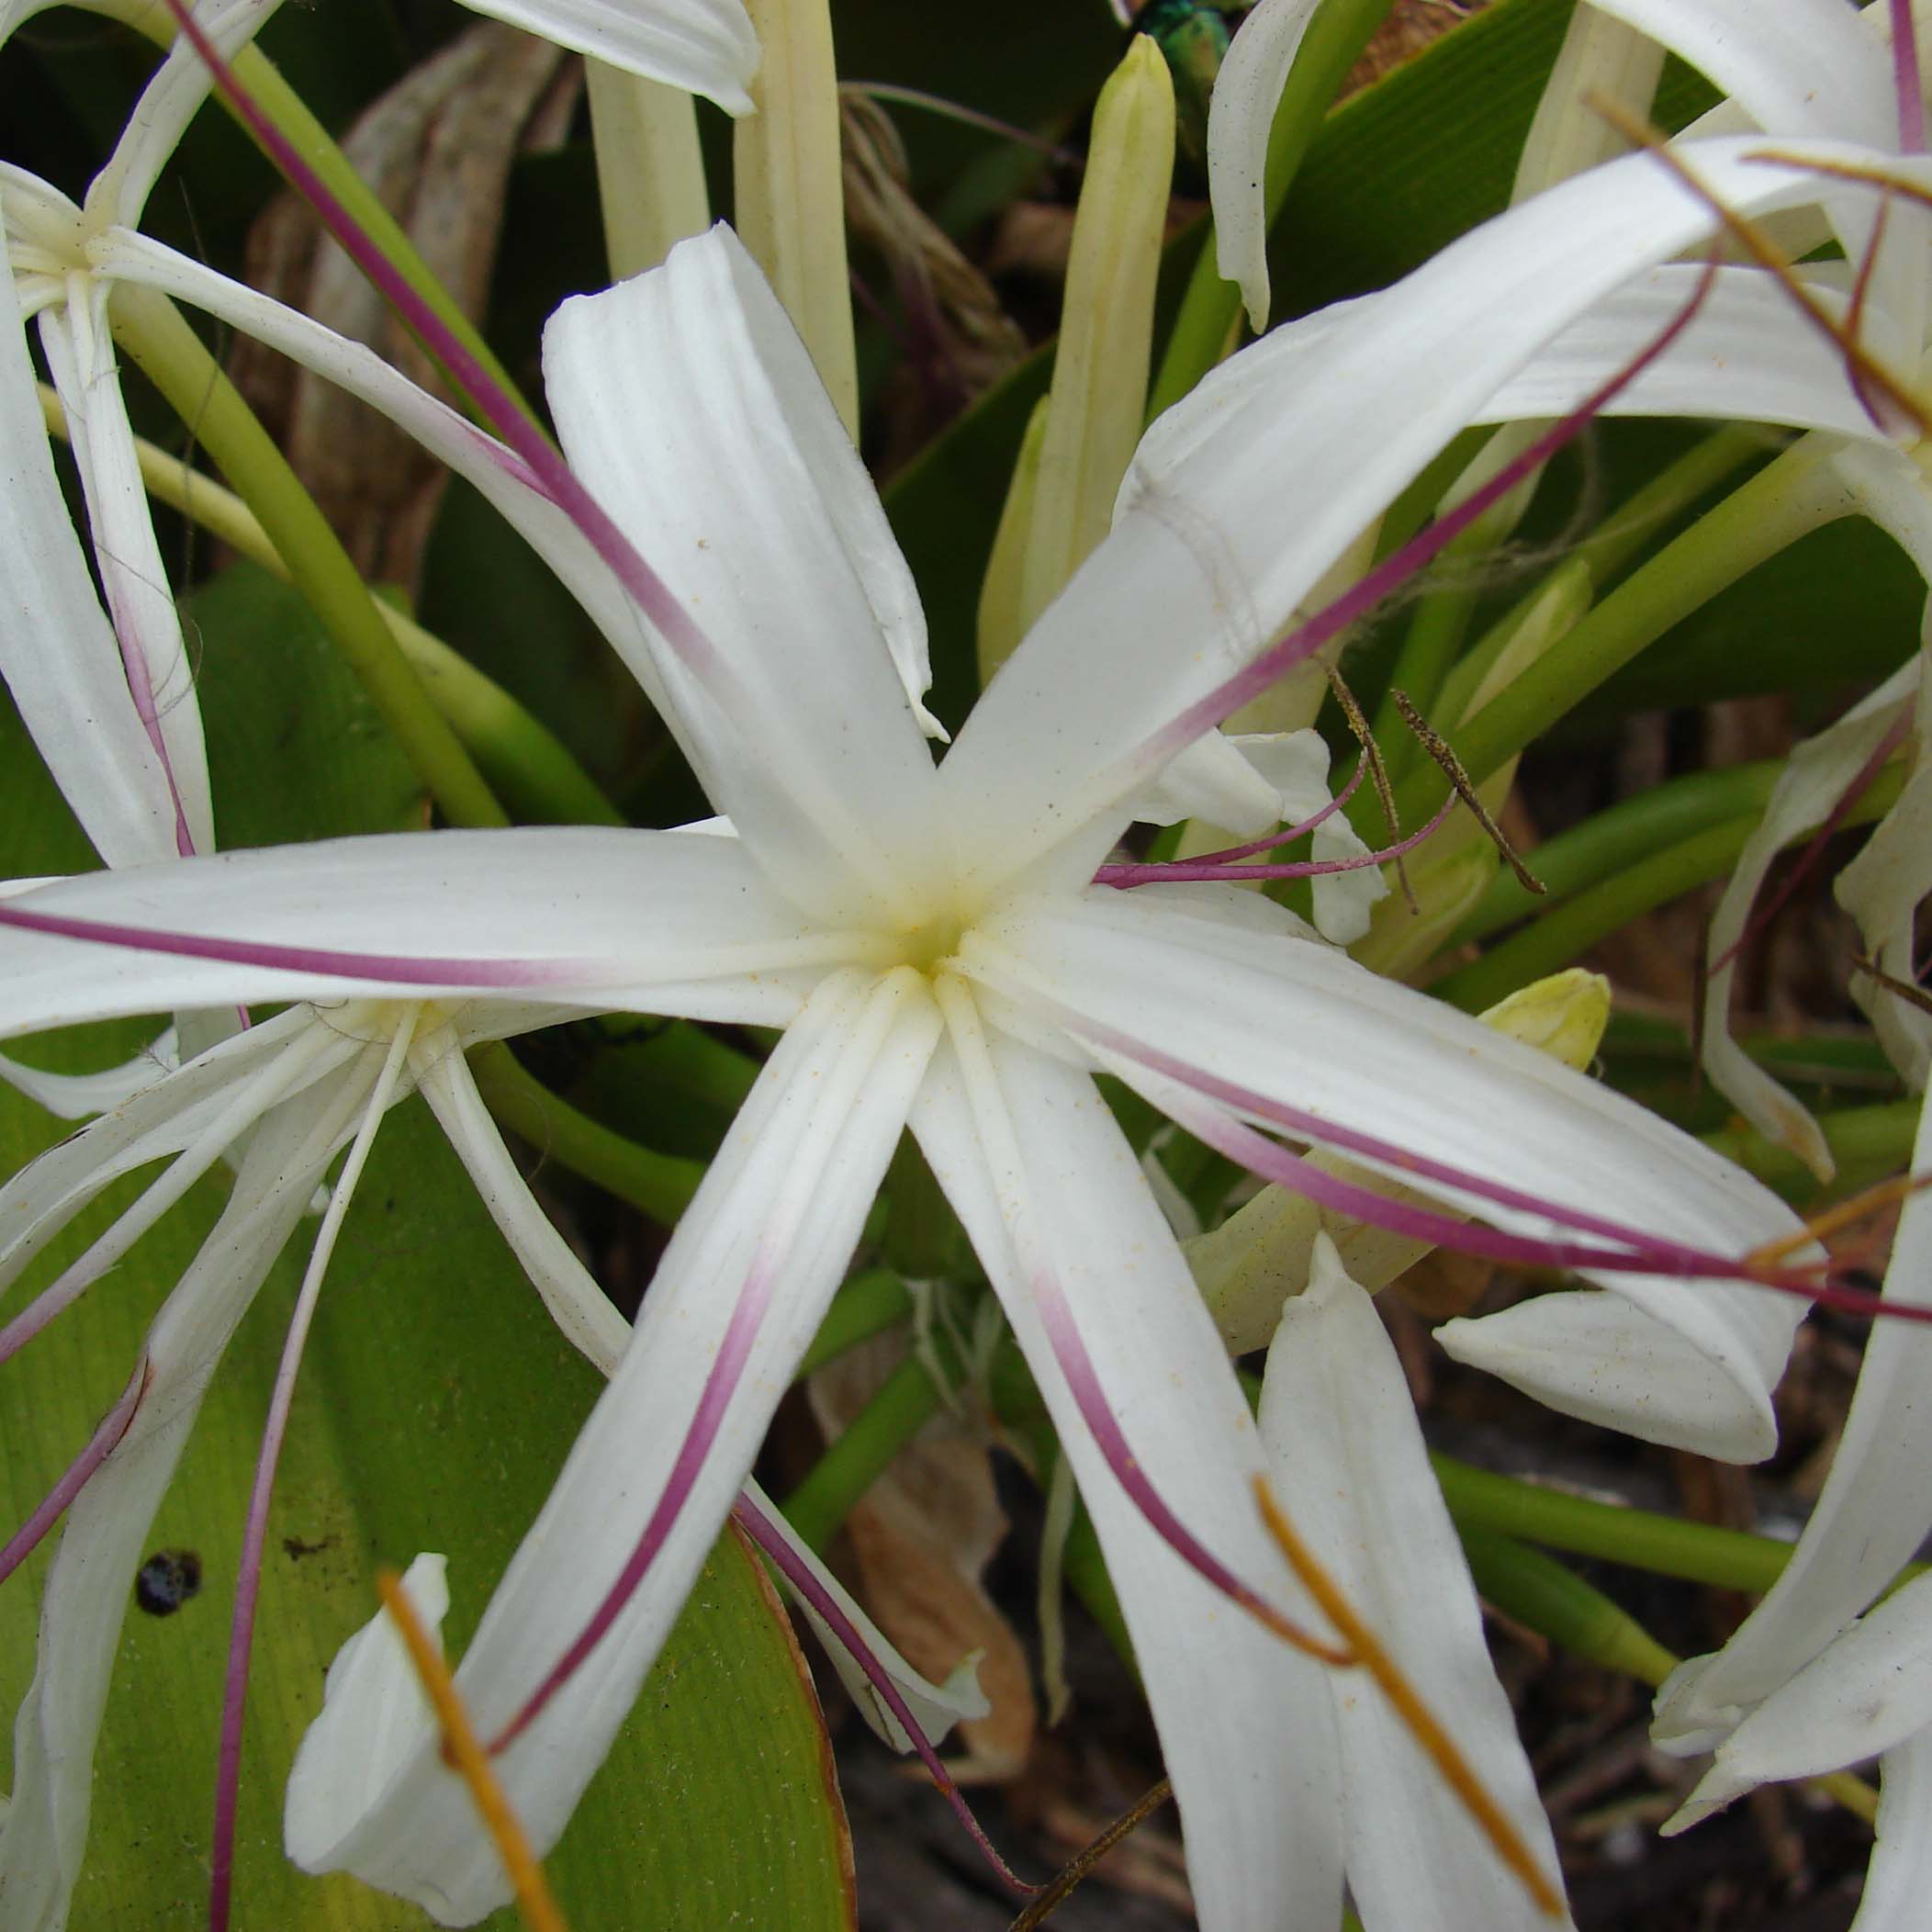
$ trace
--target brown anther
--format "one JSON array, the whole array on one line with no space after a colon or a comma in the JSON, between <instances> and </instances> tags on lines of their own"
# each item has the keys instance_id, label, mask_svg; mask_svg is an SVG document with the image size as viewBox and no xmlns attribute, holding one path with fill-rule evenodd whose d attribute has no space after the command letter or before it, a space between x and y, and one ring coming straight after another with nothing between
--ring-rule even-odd
<instances>
[{"instance_id":1,"label":"brown anther","mask_svg":"<svg viewBox=\"0 0 1932 1932\"><path fill-rule=\"evenodd\" d=\"M1488 809L1448 743L1424 720L1406 693L1397 688L1389 692L1390 701L1432 761L1443 771L1459 800L1467 808L1524 889L1537 896L1546 895L1548 887L1530 871Z\"/></svg>"},{"instance_id":2,"label":"brown anther","mask_svg":"<svg viewBox=\"0 0 1932 1932\"><path fill-rule=\"evenodd\" d=\"M441 1756L460 1774L468 1786L488 1833L496 1845L529 1932L567 1932L565 1921L550 1892L540 1865L478 1739L444 1659L424 1628L397 1573L385 1568L377 1572L376 1584L386 1610L396 1624L443 1732Z\"/></svg>"},{"instance_id":3,"label":"brown anther","mask_svg":"<svg viewBox=\"0 0 1932 1932\"><path fill-rule=\"evenodd\" d=\"M1361 758L1381 806L1390 846L1400 843L1401 834L1392 785L1367 719L1352 691L1335 666L1324 666L1330 688L1359 747ZM1419 915L1421 909L1402 859L1393 860L1397 878L1410 912Z\"/></svg>"},{"instance_id":4,"label":"brown anther","mask_svg":"<svg viewBox=\"0 0 1932 1932\"><path fill-rule=\"evenodd\" d=\"M1932 992L1884 972L1868 955L1858 953L1853 956L1854 969L1896 997L1921 1011L1932 1012Z\"/></svg>"},{"instance_id":5,"label":"brown anther","mask_svg":"<svg viewBox=\"0 0 1932 1932\"><path fill-rule=\"evenodd\" d=\"M1171 1780L1163 1778L1089 1843L1036 1896L1010 1925L1007 1932L1034 1932L1106 1856L1173 1797Z\"/></svg>"},{"instance_id":6,"label":"brown anther","mask_svg":"<svg viewBox=\"0 0 1932 1932\"><path fill-rule=\"evenodd\" d=\"M1354 1651L1419 1747L1436 1768L1509 1870L1520 1880L1540 1912L1558 1920L1566 1914L1562 1895L1543 1870L1511 1821L1478 1779L1455 1742L1282 1511L1264 1477L1256 1476L1253 1488L1264 1521L1302 1586Z\"/></svg>"}]
</instances>

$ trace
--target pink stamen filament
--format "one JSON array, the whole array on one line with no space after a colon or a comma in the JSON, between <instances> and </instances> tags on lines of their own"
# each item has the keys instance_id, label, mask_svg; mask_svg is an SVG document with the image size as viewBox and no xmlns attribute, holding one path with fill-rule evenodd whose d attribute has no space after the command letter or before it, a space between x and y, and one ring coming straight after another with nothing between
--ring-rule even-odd
<instances>
[{"instance_id":1,"label":"pink stamen filament","mask_svg":"<svg viewBox=\"0 0 1932 1932\"><path fill-rule=\"evenodd\" d=\"M578 960L513 960L496 959L389 956L159 930L34 911L12 901L0 904L0 925L83 941L142 951L325 976L453 989L544 986L597 976L599 962Z\"/></svg>"},{"instance_id":2,"label":"pink stamen filament","mask_svg":"<svg viewBox=\"0 0 1932 1932\"><path fill-rule=\"evenodd\" d=\"M0 1582L4 1582L32 1552L127 1434L151 1378L152 1369L145 1357L119 1397L98 1425L89 1442L28 1520L0 1551Z\"/></svg>"},{"instance_id":3,"label":"pink stamen filament","mask_svg":"<svg viewBox=\"0 0 1932 1932\"><path fill-rule=\"evenodd\" d=\"M1776 892L1760 907L1735 940L1707 969L1713 975L1733 962L1747 947L1756 942L1777 918L1805 878L1813 871L1829 842L1855 805L1906 737L1911 726L1914 706L1909 702L1844 791Z\"/></svg>"},{"instance_id":4,"label":"pink stamen filament","mask_svg":"<svg viewBox=\"0 0 1932 1932\"><path fill-rule=\"evenodd\" d=\"M1312 878L1377 867L1404 856L1439 831L1459 802L1453 792L1421 830L1402 840L1376 851L1334 860L1261 865L1222 862L1213 855L1187 860L1159 861L1142 865L1102 866L1095 873L1095 882L1124 889L1155 882L1233 882Z\"/></svg>"},{"instance_id":5,"label":"pink stamen filament","mask_svg":"<svg viewBox=\"0 0 1932 1932\"><path fill-rule=\"evenodd\" d=\"M1587 428L1603 410L1673 345L1700 312L1714 283L1718 263L1712 257L1684 307L1641 353L1495 476L1394 553L1313 617L1281 638L1151 736L1134 761L1154 767L1163 764L1366 615L1386 598L1434 560L1450 543Z\"/></svg>"},{"instance_id":6,"label":"pink stamen filament","mask_svg":"<svg viewBox=\"0 0 1932 1932\"><path fill-rule=\"evenodd\" d=\"M1001 1857L879 1657L838 1604L749 1495L741 1495L732 1510L735 1520L811 1608L866 1676L870 1684L911 1741L914 1748L963 1828L1004 1883L1021 1895L1033 1895L1044 1888L1021 1880Z\"/></svg>"},{"instance_id":7,"label":"pink stamen filament","mask_svg":"<svg viewBox=\"0 0 1932 1932\"><path fill-rule=\"evenodd\" d=\"M419 1007L404 1016L392 1039L320 1225L287 1330L263 1434L250 1498L232 1610L217 1769L208 1912L209 1932L227 1932L230 1918L237 1802L248 1673L275 1478L286 1432L298 1374L329 1261L377 1129L388 1110L420 1017Z\"/></svg>"},{"instance_id":8,"label":"pink stamen filament","mask_svg":"<svg viewBox=\"0 0 1932 1932\"><path fill-rule=\"evenodd\" d=\"M645 1578L689 1499L740 1381L752 1347L769 1304L775 1275L772 1259L762 1247L754 1257L668 1477L641 1535L591 1616L509 1723L487 1745L491 1756L500 1755L538 1718L602 1638Z\"/></svg>"}]
</instances>

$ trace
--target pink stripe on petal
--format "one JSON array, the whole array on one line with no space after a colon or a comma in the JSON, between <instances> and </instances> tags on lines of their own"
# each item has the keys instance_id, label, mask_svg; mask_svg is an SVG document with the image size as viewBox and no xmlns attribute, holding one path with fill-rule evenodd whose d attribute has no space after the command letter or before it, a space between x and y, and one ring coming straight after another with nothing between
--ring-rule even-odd
<instances>
[{"instance_id":1,"label":"pink stripe on petal","mask_svg":"<svg viewBox=\"0 0 1932 1932\"><path fill-rule=\"evenodd\" d=\"M0 925L128 949L348 979L386 981L408 985L467 986L520 989L578 982L601 968L599 962L578 960L524 960L382 955L172 932L38 912L16 903L0 903Z\"/></svg>"},{"instance_id":2,"label":"pink stripe on petal","mask_svg":"<svg viewBox=\"0 0 1932 1932\"><path fill-rule=\"evenodd\" d=\"M1900 143L1903 152L1916 153L1926 152L1924 105L1914 8L1910 0L1891 0L1890 10L1893 41L1893 58L1897 97Z\"/></svg>"},{"instance_id":3,"label":"pink stripe on petal","mask_svg":"<svg viewBox=\"0 0 1932 1932\"><path fill-rule=\"evenodd\" d=\"M1081 1335L1072 1309L1051 1273L1036 1264L1030 1271L1029 1288L1057 1363L1083 1420L1115 1478L1152 1530L1206 1581L1275 1633L1319 1654L1326 1646L1238 1577L1183 1523L1152 1484L1117 1420Z\"/></svg>"},{"instance_id":4,"label":"pink stripe on petal","mask_svg":"<svg viewBox=\"0 0 1932 1932\"><path fill-rule=\"evenodd\" d=\"M995 1848L880 1659L837 1601L823 1588L808 1565L803 1563L749 1495L741 1494L733 1510L734 1518L815 1613L856 1663L913 1744L914 1748L960 1822L1003 1882L1021 1895L1032 1895L1045 1888L1020 1880Z\"/></svg>"},{"instance_id":5,"label":"pink stripe on petal","mask_svg":"<svg viewBox=\"0 0 1932 1932\"><path fill-rule=\"evenodd\" d=\"M1136 755L1136 761L1155 767L1168 762L1214 726L1365 616L1433 559L1459 534L1586 429L1612 400L1668 351L1698 315L1714 284L1717 260L1710 258L1691 297L1672 321L1634 359L1484 485L1395 552L1335 601L1252 659L1246 666L1153 734Z\"/></svg>"},{"instance_id":6,"label":"pink stripe on petal","mask_svg":"<svg viewBox=\"0 0 1932 1932\"><path fill-rule=\"evenodd\" d=\"M39 1543L127 1433L148 1384L152 1369L144 1361L84 1449L28 1519L0 1551L0 1582L4 1582Z\"/></svg>"},{"instance_id":7,"label":"pink stripe on petal","mask_svg":"<svg viewBox=\"0 0 1932 1932\"><path fill-rule=\"evenodd\" d=\"M667 1481L640 1537L588 1622L506 1726L487 1743L492 1756L502 1752L534 1722L601 1640L646 1575L689 1498L736 1392L769 1303L777 1272L773 1262L761 1248L754 1258Z\"/></svg>"}]
</instances>

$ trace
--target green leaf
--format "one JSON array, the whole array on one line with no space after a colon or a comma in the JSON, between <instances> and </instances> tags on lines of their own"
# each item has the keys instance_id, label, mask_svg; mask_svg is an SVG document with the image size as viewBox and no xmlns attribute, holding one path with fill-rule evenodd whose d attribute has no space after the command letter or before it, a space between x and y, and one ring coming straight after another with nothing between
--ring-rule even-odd
<instances>
[{"instance_id":1,"label":"green leaf","mask_svg":"<svg viewBox=\"0 0 1932 1932\"><path fill-rule=\"evenodd\" d=\"M426 824L427 804L421 784L368 697L300 593L251 564L238 561L181 601L185 629L197 652L197 681L215 799L218 838L224 848L392 830Z\"/></svg>"}]
</instances>

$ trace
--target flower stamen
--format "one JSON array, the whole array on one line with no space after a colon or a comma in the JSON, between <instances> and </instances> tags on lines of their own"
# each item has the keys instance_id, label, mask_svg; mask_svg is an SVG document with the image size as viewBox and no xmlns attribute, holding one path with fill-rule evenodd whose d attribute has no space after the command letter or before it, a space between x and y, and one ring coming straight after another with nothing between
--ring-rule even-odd
<instances>
[{"instance_id":1,"label":"flower stamen","mask_svg":"<svg viewBox=\"0 0 1932 1932\"><path fill-rule=\"evenodd\" d=\"M495 1842L529 1932L567 1932L565 1920L549 1890L543 1870L476 1734L447 1665L421 1623L398 1574L386 1568L377 1572L376 1583L385 1609L394 1621L443 1732L444 1756L467 1783L488 1833Z\"/></svg>"}]
</instances>

